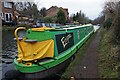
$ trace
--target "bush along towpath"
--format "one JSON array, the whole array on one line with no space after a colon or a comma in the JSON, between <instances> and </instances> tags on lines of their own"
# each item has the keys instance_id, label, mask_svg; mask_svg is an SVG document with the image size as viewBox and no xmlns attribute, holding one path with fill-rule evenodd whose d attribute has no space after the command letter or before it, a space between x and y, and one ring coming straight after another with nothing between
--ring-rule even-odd
<instances>
[{"instance_id":1,"label":"bush along towpath","mask_svg":"<svg viewBox=\"0 0 120 80\"><path fill-rule=\"evenodd\" d=\"M69 79L72 78L76 79L85 78L97 78L99 77L98 72L98 57L99 51L98 53L99 48L100 38L100 33L98 30L83 46L79 49L75 56L75 59L74 60L69 66L66 70L64 74L62 76L61 80Z\"/></svg>"}]
</instances>

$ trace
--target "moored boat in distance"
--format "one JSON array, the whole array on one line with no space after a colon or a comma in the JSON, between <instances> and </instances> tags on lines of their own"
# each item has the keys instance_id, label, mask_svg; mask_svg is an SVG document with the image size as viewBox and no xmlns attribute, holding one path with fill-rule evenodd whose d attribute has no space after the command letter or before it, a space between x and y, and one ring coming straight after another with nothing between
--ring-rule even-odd
<instances>
[{"instance_id":1,"label":"moored boat in distance","mask_svg":"<svg viewBox=\"0 0 120 80\"><path fill-rule=\"evenodd\" d=\"M21 38L18 37L17 33L19 30L23 30L26 28L21 27L16 29L15 32L15 36L17 41L18 47L18 54L17 58L14 59L14 61L16 69L17 70L22 73L24 73L26 79L27 78L44 78L53 74L54 74L62 69L67 65L70 63L71 59L74 55L75 53L85 42L94 32L93 25L91 24L86 24L88 25L76 26L69 26L69 24L66 28L66 26L57 28L41 27L42 28L32 28L27 30L26 33L25 37L21 39Z\"/></svg>"}]
</instances>

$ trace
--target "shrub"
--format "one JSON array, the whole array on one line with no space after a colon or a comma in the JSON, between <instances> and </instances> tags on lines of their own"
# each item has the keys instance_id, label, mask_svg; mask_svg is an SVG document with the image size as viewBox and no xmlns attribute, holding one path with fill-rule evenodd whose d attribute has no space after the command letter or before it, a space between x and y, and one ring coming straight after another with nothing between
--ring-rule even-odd
<instances>
[{"instance_id":1,"label":"shrub","mask_svg":"<svg viewBox=\"0 0 120 80\"><path fill-rule=\"evenodd\" d=\"M108 18L103 24L104 28L110 29L109 28L111 27L112 23L112 19Z\"/></svg>"}]
</instances>

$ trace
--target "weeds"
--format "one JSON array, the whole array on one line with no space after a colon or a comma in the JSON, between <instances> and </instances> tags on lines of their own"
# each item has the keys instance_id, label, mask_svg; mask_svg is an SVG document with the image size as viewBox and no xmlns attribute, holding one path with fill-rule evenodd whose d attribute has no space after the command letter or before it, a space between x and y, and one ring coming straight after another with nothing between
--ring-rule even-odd
<instances>
[{"instance_id":1,"label":"weeds","mask_svg":"<svg viewBox=\"0 0 120 80\"><path fill-rule=\"evenodd\" d=\"M117 45L113 45L111 42L111 36L112 32L110 31L106 31L106 29L101 29L101 40L99 50L99 54L100 52L99 57L99 72L100 78L118 78L118 69L120 65L118 60L118 56L119 46Z\"/></svg>"}]
</instances>

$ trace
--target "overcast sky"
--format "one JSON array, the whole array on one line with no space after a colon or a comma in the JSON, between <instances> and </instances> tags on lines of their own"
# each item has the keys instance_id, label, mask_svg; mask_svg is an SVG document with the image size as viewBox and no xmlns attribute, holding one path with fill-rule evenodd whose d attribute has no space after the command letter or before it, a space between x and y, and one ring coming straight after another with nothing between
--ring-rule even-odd
<instances>
[{"instance_id":1,"label":"overcast sky","mask_svg":"<svg viewBox=\"0 0 120 80\"><path fill-rule=\"evenodd\" d=\"M66 8L68 8L69 14L70 15L74 13L79 12L81 9L82 11L82 12L86 14L86 16L93 20L94 19L99 16L99 15L103 8L104 4L104 0L35 0L35 1L37 4L39 9L43 8L41 7L46 7L47 9L51 7L52 6L56 6Z\"/></svg>"}]
</instances>

